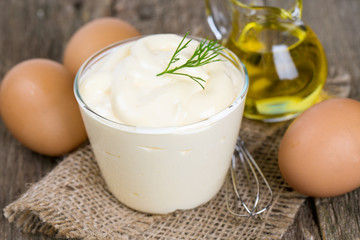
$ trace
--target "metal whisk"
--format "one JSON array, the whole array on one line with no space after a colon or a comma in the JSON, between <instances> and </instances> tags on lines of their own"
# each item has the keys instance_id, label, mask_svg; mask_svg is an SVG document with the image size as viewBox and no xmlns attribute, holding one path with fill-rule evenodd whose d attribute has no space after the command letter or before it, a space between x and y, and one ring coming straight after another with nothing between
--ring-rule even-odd
<instances>
[{"instance_id":1,"label":"metal whisk","mask_svg":"<svg viewBox=\"0 0 360 240\"><path fill-rule=\"evenodd\" d=\"M273 198L273 194L270 186L264 175L247 149L244 142L238 137L229 172L226 183L226 200L228 211L236 217L255 216L264 212L270 207ZM235 172L238 160L241 164L241 169L244 174L239 177L246 179L248 185L247 189L238 189L238 185L237 176ZM241 191L249 191L249 197L252 199L250 204L245 202L244 198L244 193L240 194ZM231 180L233 191L233 195L231 195L230 184ZM269 199L264 202L262 197ZM235 202L231 203L232 198Z\"/></svg>"}]
</instances>

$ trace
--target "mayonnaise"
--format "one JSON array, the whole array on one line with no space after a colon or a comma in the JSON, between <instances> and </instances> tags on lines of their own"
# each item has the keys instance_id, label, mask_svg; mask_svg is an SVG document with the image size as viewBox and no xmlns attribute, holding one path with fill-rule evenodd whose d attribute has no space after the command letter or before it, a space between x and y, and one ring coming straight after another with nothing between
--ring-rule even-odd
<instances>
[{"instance_id":1,"label":"mayonnaise","mask_svg":"<svg viewBox=\"0 0 360 240\"><path fill-rule=\"evenodd\" d=\"M156 75L165 70L170 60L182 38L176 35L168 34L161 34L146 37L126 44L118 48L110 55L105 58L101 64L94 65L82 81L80 87L80 93L85 103L92 109L107 118L130 126L151 127L160 127L181 126L207 119L229 106L239 95L243 85L241 74L231 62L225 60L216 62L193 68L182 68L179 72L205 79L204 89L197 83L189 77L170 74ZM189 45L177 56L180 60L171 66L171 68L185 63L191 56L199 43L197 40L192 40Z\"/></svg>"},{"instance_id":2,"label":"mayonnaise","mask_svg":"<svg viewBox=\"0 0 360 240\"><path fill-rule=\"evenodd\" d=\"M155 76L165 69L182 38L171 34L160 34L141 38L112 46L96 54L80 69L75 81L75 95L79 103L81 112L94 154L108 188L119 201L129 207L142 212L162 214L172 212L179 209L190 209L205 203L215 196L223 184L228 170L242 118L248 83L246 72L236 58L222 51L221 61L190 69L182 69L180 72L203 78L206 82L204 91L199 84L187 77L168 74ZM190 57L199 43L193 39L187 48L179 54L180 60L175 65L183 64Z\"/></svg>"}]
</instances>

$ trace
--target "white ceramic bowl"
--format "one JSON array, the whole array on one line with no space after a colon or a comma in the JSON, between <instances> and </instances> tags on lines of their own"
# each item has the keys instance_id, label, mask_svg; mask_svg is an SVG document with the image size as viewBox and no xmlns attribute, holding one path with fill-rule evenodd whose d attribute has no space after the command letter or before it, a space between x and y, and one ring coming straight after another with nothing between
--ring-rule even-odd
<instances>
[{"instance_id":1,"label":"white ceramic bowl","mask_svg":"<svg viewBox=\"0 0 360 240\"><path fill-rule=\"evenodd\" d=\"M222 186L227 173L240 127L243 114L244 104L249 82L246 70L242 63L231 51L224 49L221 53L227 60L232 62L241 73L243 85L242 91L233 103L222 111L208 119L196 123L178 127L156 128L146 128L121 124L107 119L90 109L83 100L79 92L79 85L83 76L90 67L122 45L130 41L135 41L139 38L135 38L114 44L100 51L87 60L80 69L76 77L74 87L75 95L79 105L92 148L104 179L113 195L121 202L132 209L148 213L164 214L180 209L191 209L207 202L216 195Z\"/></svg>"}]
</instances>

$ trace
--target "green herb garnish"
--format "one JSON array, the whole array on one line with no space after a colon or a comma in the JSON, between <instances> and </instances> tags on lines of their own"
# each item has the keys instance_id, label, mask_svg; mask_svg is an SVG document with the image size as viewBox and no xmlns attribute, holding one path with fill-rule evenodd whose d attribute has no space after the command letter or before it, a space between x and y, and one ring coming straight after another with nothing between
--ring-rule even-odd
<instances>
[{"instance_id":1,"label":"green herb garnish","mask_svg":"<svg viewBox=\"0 0 360 240\"><path fill-rule=\"evenodd\" d=\"M180 59L178 56L180 52L188 46L192 39L188 40L184 45L183 43L185 39L189 33L186 33L174 53L169 63L164 71L155 76L160 76L167 73L168 74L181 75L186 76L190 78L196 82L204 89L202 82L207 82L200 77L193 76L188 74L176 72L180 69L185 68L197 67L214 62L221 61L221 59L214 59L221 53L219 52L225 48L219 45L217 41L213 41L206 39L201 41L198 46L189 60L183 64L177 67L170 69L171 64L175 63Z\"/></svg>"}]
</instances>

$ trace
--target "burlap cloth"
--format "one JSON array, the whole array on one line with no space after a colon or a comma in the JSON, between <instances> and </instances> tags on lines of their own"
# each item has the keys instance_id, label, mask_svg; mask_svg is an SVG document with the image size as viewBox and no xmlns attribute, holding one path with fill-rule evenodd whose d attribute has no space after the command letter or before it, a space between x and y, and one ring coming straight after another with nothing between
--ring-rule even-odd
<instances>
[{"instance_id":1,"label":"burlap cloth","mask_svg":"<svg viewBox=\"0 0 360 240\"><path fill-rule=\"evenodd\" d=\"M283 180L280 174L277 163L277 151L281 138L289 123L267 124L244 119L241 131L241 136L266 177L273 191L274 197L270 208L258 218L235 218L228 212L225 198L226 190L226 183L214 199L204 205L194 209L165 215L152 215L136 212L126 207L116 200L108 190L101 175L90 146L87 144L65 158L46 176L40 181L32 186L19 199L7 206L4 210L5 217L11 222L15 222L24 232L34 233L39 232L61 238L100 239L241 239L279 239L293 222L294 217L305 197L293 191ZM327 83L328 92L340 96L347 96L349 92L349 77L346 73L329 79ZM238 187L243 197L247 201L251 199L246 182L241 180ZM262 199L266 201L270 195L263 195Z\"/></svg>"}]
</instances>

